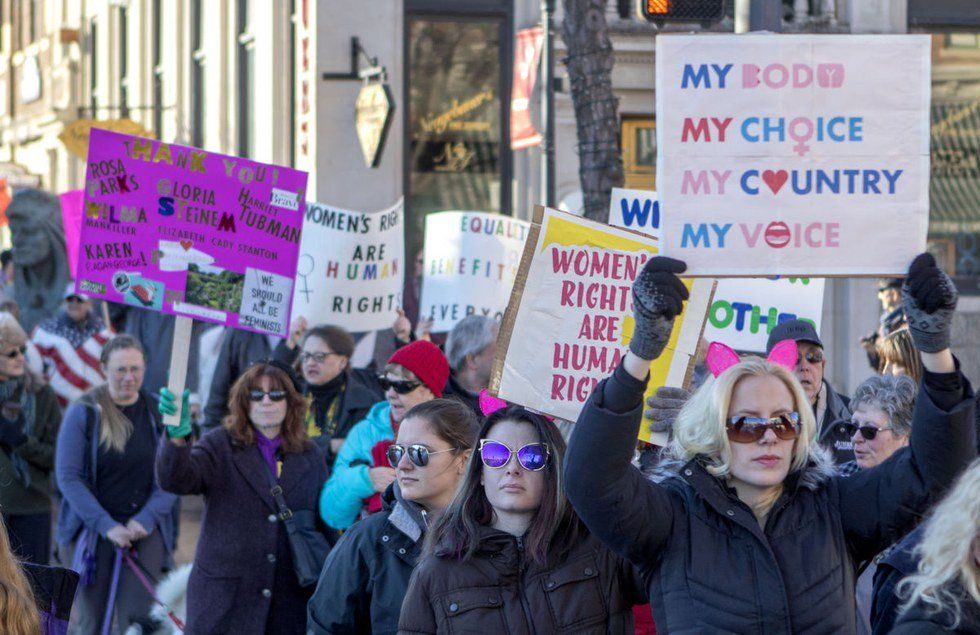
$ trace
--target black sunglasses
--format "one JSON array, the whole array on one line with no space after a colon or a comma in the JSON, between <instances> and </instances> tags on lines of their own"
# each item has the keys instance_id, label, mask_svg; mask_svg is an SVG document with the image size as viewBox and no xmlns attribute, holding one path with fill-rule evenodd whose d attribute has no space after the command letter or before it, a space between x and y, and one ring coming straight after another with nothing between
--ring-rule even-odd
<instances>
[{"instance_id":1,"label":"black sunglasses","mask_svg":"<svg viewBox=\"0 0 980 635\"><path fill-rule=\"evenodd\" d=\"M860 432L861 436L866 440L870 441L874 440L879 432L886 430L893 430L889 427L878 428L872 425L865 425L859 426L851 422L839 422L838 429L849 437L853 437L856 432Z\"/></svg>"},{"instance_id":2,"label":"black sunglasses","mask_svg":"<svg viewBox=\"0 0 980 635\"><path fill-rule=\"evenodd\" d=\"M16 358L18 355L25 356L27 349L26 345L23 345L14 349L7 353L3 353L5 357L12 359Z\"/></svg>"},{"instance_id":3,"label":"black sunglasses","mask_svg":"<svg viewBox=\"0 0 980 635\"><path fill-rule=\"evenodd\" d=\"M267 392L259 389L249 389L249 399L254 402L260 402L267 396L274 402L279 402L285 400L287 396L287 391L279 389L273 390Z\"/></svg>"},{"instance_id":4,"label":"black sunglasses","mask_svg":"<svg viewBox=\"0 0 980 635\"><path fill-rule=\"evenodd\" d=\"M435 454L454 451L457 448L452 448L436 451L429 450L426 446L418 444L409 445L393 444L386 451L387 458L391 467L397 467L403 456L407 453L410 461L418 467L427 467L430 455Z\"/></svg>"},{"instance_id":5,"label":"black sunglasses","mask_svg":"<svg viewBox=\"0 0 980 635\"><path fill-rule=\"evenodd\" d=\"M384 375L379 375L378 380L379 384L383 391L387 391L388 389L392 389L398 394L404 395L412 392L421 385L421 381L401 380L392 380Z\"/></svg>"},{"instance_id":6,"label":"black sunglasses","mask_svg":"<svg viewBox=\"0 0 980 635\"><path fill-rule=\"evenodd\" d=\"M797 359L797 365L801 364L804 359L811 364L819 364L823 362L825 358L821 351L811 351L804 354L798 354Z\"/></svg>"}]
</instances>

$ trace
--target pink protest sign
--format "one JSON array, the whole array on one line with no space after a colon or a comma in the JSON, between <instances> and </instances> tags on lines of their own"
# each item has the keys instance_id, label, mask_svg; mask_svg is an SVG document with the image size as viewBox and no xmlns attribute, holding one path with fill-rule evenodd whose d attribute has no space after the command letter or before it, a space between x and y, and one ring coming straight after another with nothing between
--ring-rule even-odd
<instances>
[{"instance_id":1,"label":"pink protest sign","mask_svg":"<svg viewBox=\"0 0 980 635\"><path fill-rule=\"evenodd\" d=\"M82 207L84 190L70 190L59 195L61 206L63 224L66 242L66 251L71 275L74 279L77 274L77 265L81 225Z\"/></svg>"},{"instance_id":2,"label":"pink protest sign","mask_svg":"<svg viewBox=\"0 0 980 635\"><path fill-rule=\"evenodd\" d=\"M307 174L298 170L93 128L89 148L76 285L81 294L267 334L286 336L300 243Z\"/></svg>"}]
</instances>

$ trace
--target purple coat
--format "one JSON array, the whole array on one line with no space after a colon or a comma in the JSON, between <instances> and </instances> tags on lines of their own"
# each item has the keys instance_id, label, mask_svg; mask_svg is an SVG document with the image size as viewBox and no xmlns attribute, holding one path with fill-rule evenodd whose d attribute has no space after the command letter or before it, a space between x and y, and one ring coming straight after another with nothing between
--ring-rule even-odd
<instances>
[{"instance_id":1,"label":"purple coat","mask_svg":"<svg viewBox=\"0 0 980 635\"><path fill-rule=\"evenodd\" d=\"M242 635L266 633L267 626L281 633L304 633L306 626L306 604L313 590L300 588L294 571L285 528L277 516L275 502L270 493L269 470L256 445L245 447L237 444L222 427L206 433L196 444L178 446L166 439L161 440L156 459L157 477L163 489L180 495L203 494L205 501L205 511L187 594L187 634L234 633ZM321 451L313 444L301 454L284 454L279 482L290 510L317 510L318 493L326 480L327 472Z\"/></svg>"}]
</instances>

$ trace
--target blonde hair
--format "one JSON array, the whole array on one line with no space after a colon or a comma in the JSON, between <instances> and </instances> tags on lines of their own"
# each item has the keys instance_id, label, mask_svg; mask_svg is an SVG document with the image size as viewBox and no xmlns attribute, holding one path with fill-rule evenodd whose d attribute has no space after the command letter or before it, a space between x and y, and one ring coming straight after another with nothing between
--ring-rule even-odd
<instances>
[{"instance_id":1,"label":"blonde hair","mask_svg":"<svg viewBox=\"0 0 980 635\"><path fill-rule=\"evenodd\" d=\"M750 357L729 368L716 378L709 378L692 396L679 413L673 429L672 439L667 449L668 455L685 463L699 455L708 459L707 471L714 476L727 480L731 474L731 444L727 435L728 412L735 387L745 377L775 377L785 385L793 397L794 408L800 415L801 432L794 445L790 472L800 470L809 462L815 438L816 423L810 403L800 383L790 370L757 357Z\"/></svg>"},{"instance_id":2,"label":"blonde hair","mask_svg":"<svg viewBox=\"0 0 980 635\"><path fill-rule=\"evenodd\" d=\"M960 601L971 599L980 605L980 568L974 560L973 543L980 538L980 458L963 473L945 499L939 503L928 521L920 545L915 549L921 558L918 573L901 581L898 587L899 595L909 597L902 608L903 612L921 600L931 614L948 609L955 621L954 628L960 623ZM968 597L964 598L953 590L956 583L964 589Z\"/></svg>"},{"instance_id":3,"label":"blonde hair","mask_svg":"<svg viewBox=\"0 0 980 635\"><path fill-rule=\"evenodd\" d=\"M0 516L0 633L7 635L39 635L41 631L40 620L32 589L19 563L12 552L5 524Z\"/></svg>"},{"instance_id":4,"label":"blonde hair","mask_svg":"<svg viewBox=\"0 0 980 635\"><path fill-rule=\"evenodd\" d=\"M28 338L25 332L15 317L10 312L0 312L0 349L10 346L19 346L25 344Z\"/></svg>"}]
</instances>

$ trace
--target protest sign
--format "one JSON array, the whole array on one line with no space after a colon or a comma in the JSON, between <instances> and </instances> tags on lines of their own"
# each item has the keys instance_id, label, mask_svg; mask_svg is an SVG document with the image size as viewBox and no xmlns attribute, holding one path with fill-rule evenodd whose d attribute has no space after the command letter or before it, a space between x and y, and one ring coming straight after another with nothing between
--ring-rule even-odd
<instances>
[{"instance_id":1,"label":"protest sign","mask_svg":"<svg viewBox=\"0 0 980 635\"><path fill-rule=\"evenodd\" d=\"M293 314L305 317L310 324L334 324L355 332L380 330L391 327L401 306L404 271L404 221L403 200L399 201L389 208L373 213L345 210L322 203L307 203L293 303Z\"/></svg>"},{"instance_id":2,"label":"protest sign","mask_svg":"<svg viewBox=\"0 0 980 635\"><path fill-rule=\"evenodd\" d=\"M529 223L502 215L479 212L450 211L426 215L423 281L420 308L421 315L433 317L432 333L450 331L456 323L468 315L477 314L499 319L503 316L519 266Z\"/></svg>"},{"instance_id":3,"label":"protest sign","mask_svg":"<svg viewBox=\"0 0 980 635\"><path fill-rule=\"evenodd\" d=\"M662 238L660 204L655 191L612 188L609 213L609 225L635 230L654 237L659 240Z\"/></svg>"},{"instance_id":4,"label":"protest sign","mask_svg":"<svg viewBox=\"0 0 980 635\"><path fill-rule=\"evenodd\" d=\"M930 43L929 35L748 35L666 35L658 37L656 54L657 180L663 214L664 254L687 261L689 274L699 276L899 275L913 256L925 249L929 207Z\"/></svg>"},{"instance_id":5,"label":"protest sign","mask_svg":"<svg viewBox=\"0 0 980 635\"><path fill-rule=\"evenodd\" d=\"M825 282L823 278L731 278L719 280L712 301L704 334L706 340L722 342L739 351L754 352L765 352L769 332L783 321L798 318L811 321L819 333L820 328ZM661 218L655 192L613 188L609 214L609 225L631 229L659 238Z\"/></svg>"},{"instance_id":6,"label":"protest sign","mask_svg":"<svg viewBox=\"0 0 980 635\"><path fill-rule=\"evenodd\" d=\"M70 272L73 279L77 277L77 266L80 235L82 220L82 208L84 189L63 192L59 196L61 207L63 226L65 234L66 250Z\"/></svg>"},{"instance_id":7,"label":"protest sign","mask_svg":"<svg viewBox=\"0 0 980 635\"><path fill-rule=\"evenodd\" d=\"M612 373L626 350L634 328L631 287L646 261L658 253L657 240L554 210L538 208L527 238L519 272L501 329L490 389L503 399L573 422L598 381ZM688 383L711 296L713 280L686 280L691 295L681 319L677 319L665 352L652 364L648 395L663 385L679 387ZM640 437L647 440L649 433L645 424Z\"/></svg>"},{"instance_id":8,"label":"protest sign","mask_svg":"<svg viewBox=\"0 0 980 635\"><path fill-rule=\"evenodd\" d=\"M267 334L287 336L293 283L299 251L307 174L293 169L93 128L87 166L76 287L84 295Z\"/></svg>"}]
</instances>

